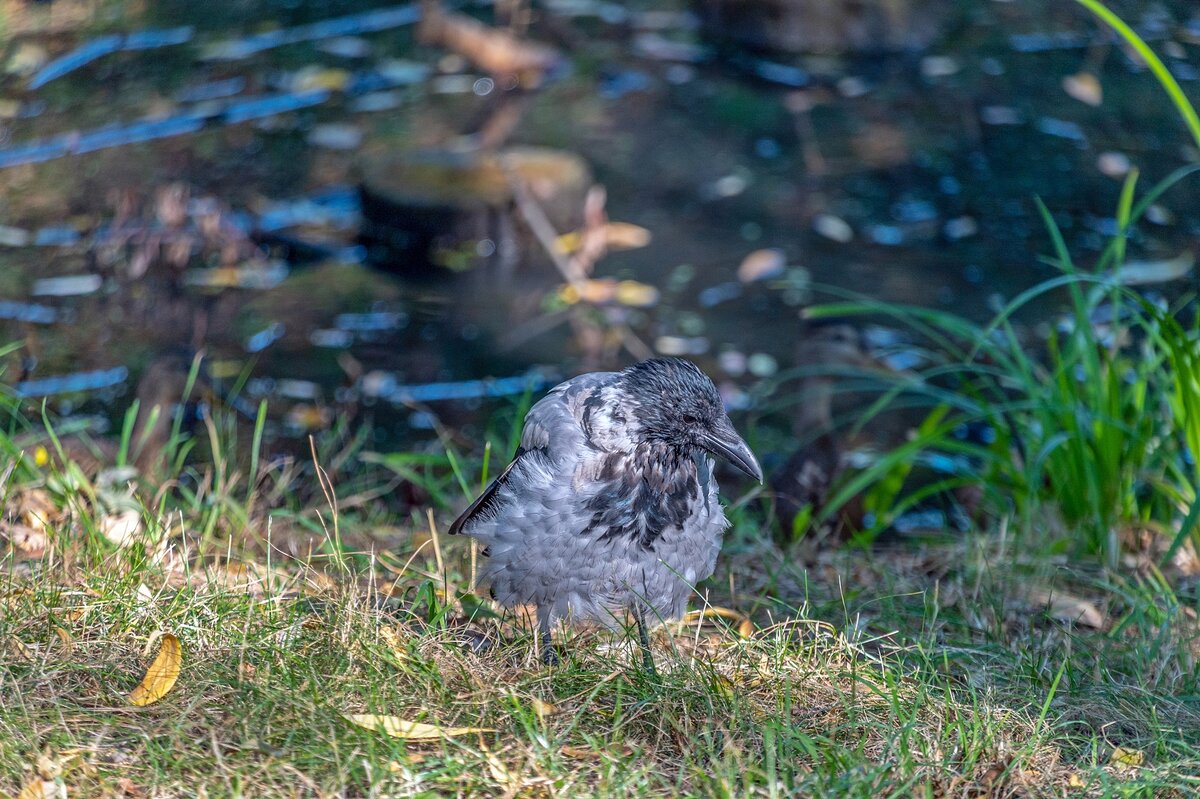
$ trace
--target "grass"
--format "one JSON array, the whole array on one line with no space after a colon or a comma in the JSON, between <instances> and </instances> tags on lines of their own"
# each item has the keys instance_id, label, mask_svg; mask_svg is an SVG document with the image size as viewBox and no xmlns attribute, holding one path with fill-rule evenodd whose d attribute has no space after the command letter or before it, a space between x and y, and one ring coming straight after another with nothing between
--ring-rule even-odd
<instances>
[{"instance_id":1,"label":"grass","mask_svg":"<svg viewBox=\"0 0 1200 799\"><path fill-rule=\"evenodd\" d=\"M395 794L642 796L847 796L1050 795L1186 795L1200 782L1200 707L1196 707L1195 613L1130 579L1112 585L1042 563L1026 567L991 543L850 557L827 554L815 569L770 566L780 555L748 529L734 539L722 578L735 594L711 599L753 617L756 629L743 638L733 625L697 622L655 636L661 679L646 676L630 643L591 632L571 633L563 665L547 670L531 652L532 636L518 618L498 618L465 595L467 548L440 541L441 574L428 540L415 536L394 550L352 554L349 575L327 558L300 561L277 555L270 565L222 558L193 560L138 544L120 550L64 532L39 560L10 565L0 592L0 637L8 651L0 666L6 697L0 709L0 787L15 793L38 765L77 795L174 795L203 785L207 796L325 796ZM172 632L183 642L183 671L173 691L155 705L134 709L127 700L153 655L160 632ZM344 717L358 712L490 731L429 742L404 741L352 725ZM1074 612L1045 597L1057 590L1102 609L1104 632L1064 621ZM1145 758L1137 768L1113 763L1117 748ZM743 575L772 575L772 586L740 585Z\"/></svg>"}]
</instances>

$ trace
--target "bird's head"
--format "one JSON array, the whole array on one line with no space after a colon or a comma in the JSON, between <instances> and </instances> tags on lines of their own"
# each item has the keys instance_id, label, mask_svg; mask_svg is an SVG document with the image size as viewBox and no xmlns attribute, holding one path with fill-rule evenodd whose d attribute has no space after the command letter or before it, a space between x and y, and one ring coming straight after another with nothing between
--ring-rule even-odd
<instances>
[{"instance_id":1,"label":"bird's head","mask_svg":"<svg viewBox=\"0 0 1200 799\"><path fill-rule=\"evenodd\" d=\"M725 411L721 397L711 379L690 361L674 358L659 358L641 362L623 370L620 381L625 400L636 417L640 437L647 441L665 442L690 449L699 448L726 460L761 483L763 478L761 468L749 447L737 432Z\"/></svg>"}]
</instances>

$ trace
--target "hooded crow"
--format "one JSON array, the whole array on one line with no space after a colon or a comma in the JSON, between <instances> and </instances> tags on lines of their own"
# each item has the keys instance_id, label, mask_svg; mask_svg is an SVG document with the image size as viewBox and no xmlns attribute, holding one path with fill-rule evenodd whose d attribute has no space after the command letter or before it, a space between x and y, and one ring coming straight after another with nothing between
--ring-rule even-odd
<instances>
[{"instance_id":1,"label":"hooded crow","mask_svg":"<svg viewBox=\"0 0 1200 799\"><path fill-rule=\"evenodd\" d=\"M555 662L549 631L558 620L591 621L621 629L630 611L636 620L647 668L653 671L645 622L681 618L694 585L712 574L727 522L719 502L712 455L721 457L761 483L763 474L750 448L734 429L714 384L697 366L679 358L645 360L622 371L585 374L560 384L531 408L525 419L521 443L512 462L450 527L450 534L464 533L483 544L480 580L502 606L525 604L537 607L544 660Z\"/></svg>"}]
</instances>

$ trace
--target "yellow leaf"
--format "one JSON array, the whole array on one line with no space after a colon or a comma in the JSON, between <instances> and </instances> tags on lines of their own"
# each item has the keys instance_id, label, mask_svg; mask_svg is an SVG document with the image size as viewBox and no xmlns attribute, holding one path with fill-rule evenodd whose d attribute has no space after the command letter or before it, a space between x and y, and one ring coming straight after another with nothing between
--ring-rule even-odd
<instances>
[{"instance_id":1,"label":"yellow leaf","mask_svg":"<svg viewBox=\"0 0 1200 799\"><path fill-rule=\"evenodd\" d=\"M659 300L659 290L653 286L633 280L623 280L616 285L615 298L619 304L631 307L651 307L657 304Z\"/></svg>"},{"instance_id":2,"label":"yellow leaf","mask_svg":"<svg viewBox=\"0 0 1200 799\"><path fill-rule=\"evenodd\" d=\"M36 466L40 468L46 466L49 462L50 459L48 451L45 446L40 445L36 447L34 454L34 461Z\"/></svg>"},{"instance_id":3,"label":"yellow leaf","mask_svg":"<svg viewBox=\"0 0 1200 799\"><path fill-rule=\"evenodd\" d=\"M621 222L610 222L605 226L606 242L608 247L615 250L630 249L645 247L650 243L652 236L651 232L647 229L631 223Z\"/></svg>"},{"instance_id":4,"label":"yellow leaf","mask_svg":"<svg viewBox=\"0 0 1200 799\"><path fill-rule=\"evenodd\" d=\"M409 721L393 716L365 714L345 715L348 721L365 729L381 731L393 737L410 740L435 740L440 738L472 733L491 732L490 728L461 727L445 728L435 725Z\"/></svg>"},{"instance_id":5,"label":"yellow leaf","mask_svg":"<svg viewBox=\"0 0 1200 799\"><path fill-rule=\"evenodd\" d=\"M555 705L534 697L531 701L532 707L539 718L542 719L546 716L555 714L560 711Z\"/></svg>"},{"instance_id":6,"label":"yellow leaf","mask_svg":"<svg viewBox=\"0 0 1200 799\"><path fill-rule=\"evenodd\" d=\"M738 635L743 638L750 638L754 632L754 624L750 618L746 618L738 625Z\"/></svg>"},{"instance_id":7,"label":"yellow leaf","mask_svg":"<svg viewBox=\"0 0 1200 799\"><path fill-rule=\"evenodd\" d=\"M1068 787L1076 789L1087 788L1087 783L1078 772L1073 772L1069 775L1068 782Z\"/></svg>"},{"instance_id":8,"label":"yellow leaf","mask_svg":"<svg viewBox=\"0 0 1200 799\"><path fill-rule=\"evenodd\" d=\"M406 662L411 660L411 656L394 627L383 627L380 631L381 636L391 652L399 662Z\"/></svg>"},{"instance_id":9,"label":"yellow leaf","mask_svg":"<svg viewBox=\"0 0 1200 799\"><path fill-rule=\"evenodd\" d=\"M58 625L55 629L55 633L60 640L65 654L70 654L73 650L74 643L73 638L69 632L64 628Z\"/></svg>"},{"instance_id":10,"label":"yellow leaf","mask_svg":"<svg viewBox=\"0 0 1200 799\"><path fill-rule=\"evenodd\" d=\"M168 633L162 636L159 653L149 668L140 684L131 692L129 700L133 705L144 706L157 702L173 688L181 670L182 656L181 646L178 637Z\"/></svg>"},{"instance_id":11,"label":"yellow leaf","mask_svg":"<svg viewBox=\"0 0 1200 799\"><path fill-rule=\"evenodd\" d=\"M1138 750L1121 747L1116 747L1112 753L1110 763L1115 766L1127 768L1135 768L1141 766L1144 761L1144 754Z\"/></svg>"},{"instance_id":12,"label":"yellow leaf","mask_svg":"<svg viewBox=\"0 0 1200 799\"><path fill-rule=\"evenodd\" d=\"M1062 82L1063 90L1073 98L1091 106L1098 106L1102 104L1103 98L1103 91L1099 80L1093 73L1081 72L1076 74L1065 77Z\"/></svg>"},{"instance_id":13,"label":"yellow leaf","mask_svg":"<svg viewBox=\"0 0 1200 799\"><path fill-rule=\"evenodd\" d=\"M582 234L578 231L573 231L560 235L555 241L555 249L562 254L569 254L579 249L582 241Z\"/></svg>"},{"instance_id":14,"label":"yellow leaf","mask_svg":"<svg viewBox=\"0 0 1200 799\"><path fill-rule=\"evenodd\" d=\"M49 799L57 795L57 785L52 781L44 780L40 777L35 777L22 788L16 799Z\"/></svg>"}]
</instances>

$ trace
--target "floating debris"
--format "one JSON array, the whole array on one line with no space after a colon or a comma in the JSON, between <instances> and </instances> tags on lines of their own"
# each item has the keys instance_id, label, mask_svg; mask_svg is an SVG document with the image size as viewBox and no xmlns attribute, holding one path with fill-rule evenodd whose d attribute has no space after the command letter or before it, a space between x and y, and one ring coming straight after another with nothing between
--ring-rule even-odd
<instances>
[{"instance_id":1,"label":"floating debris","mask_svg":"<svg viewBox=\"0 0 1200 799\"><path fill-rule=\"evenodd\" d=\"M1077 123L1050 117L1041 117L1037 122L1037 129L1045 134L1074 141L1081 145L1085 145L1088 141L1081 127Z\"/></svg>"},{"instance_id":2,"label":"floating debris","mask_svg":"<svg viewBox=\"0 0 1200 799\"><path fill-rule=\"evenodd\" d=\"M68 226L50 226L38 230L33 238L33 245L38 246L70 246L79 242L81 237L78 231Z\"/></svg>"},{"instance_id":3,"label":"floating debris","mask_svg":"<svg viewBox=\"0 0 1200 799\"><path fill-rule=\"evenodd\" d=\"M1037 32L1025 34L1014 34L1010 36L1010 43L1013 49L1022 53L1034 53L1068 49L1078 49L1088 46L1090 37L1080 32L1068 31L1058 32Z\"/></svg>"},{"instance_id":4,"label":"floating debris","mask_svg":"<svg viewBox=\"0 0 1200 799\"><path fill-rule=\"evenodd\" d=\"M239 76L222 80L207 82L187 87L176 94L176 100L183 103L209 101L235 96L245 90L247 83L245 78Z\"/></svg>"},{"instance_id":5,"label":"floating debris","mask_svg":"<svg viewBox=\"0 0 1200 799\"><path fill-rule=\"evenodd\" d=\"M954 58L949 56L931 55L920 59L920 73L927 79L935 79L952 76L960 71L960 63Z\"/></svg>"},{"instance_id":6,"label":"floating debris","mask_svg":"<svg viewBox=\"0 0 1200 799\"><path fill-rule=\"evenodd\" d=\"M204 49L202 57L207 60L238 60L263 51L291 44L375 32L414 24L421 19L421 9L419 3L410 3L325 20L295 27L275 30L242 38L225 40L213 43Z\"/></svg>"},{"instance_id":7,"label":"floating debris","mask_svg":"<svg viewBox=\"0 0 1200 799\"><path fill-rule=\"evenodd\" d=\"M874 243L885 246L897 246L902 245L905 241L905 237L903 229L897 225L881 224L871 224L866 229L867 236Z\"/></svg>"},{"instance_id":8,"label":"floating debris","mask_svg":"<svg viewBox=\"0 0 1200 799\"><path fill-rule=\"evenodd\" d=\"M339 57L350 59L361 59L369 57L373 51L369 41L359 36L338 36L321 42L316 45L316 49L322 52Z\"/></svg>"},{"instance_id":9,"label":"floating debris","mask_svg":"<svg viewBox=\"0 0 1200 799\"><path fill-rule=\"evenodd\" d=\"M1103 91L1099 80L1096 75L1089 72L1081 72L1076 74L1065 77L1062 82L1062 86L1065 92L1071 97L1093 107L1099 107L1103 101Z\"/></svg>"},{"instance_id":10,"label":"floating debris","mask_svg":"<svg viewBox=\"0 0 1200 799\"><path fill-rule=\"evenodd\" d=\"M111 369L77 373L18 382L13 388L19 396L28 398L49 396L58 394L84 392L108 388L124 383L128 378L128 368L121 366Z\"/></svg>"},{"instance_id":11,"label":"floating debris","mask_svg":"<svg viewBox=\"0 0 1200 799\"><path fill-rule=\"evenodd\" d=\"M295 200L268 203L259 215L255 226L259 231L270 232L303 225L324 227L339 230L349 230L358 228L361 210L358 192L348 186L330 186L315 194Z\"/></svg>"},{"instance_id":12,"label":"floating debris","mask_svg":"<svg viewBox=\"0 0 1200 799\"><path fill-rule=\"evenodd\" d=\"M49 139L39 140L0 150L0 168L41 162L73 154L81 154L103 149L197 132L212 118L223 124L234 124L276 115L324 103L331 96L327 90L317 90L309 92L255 97L230 103L224 109L204 110L189 110L164 119L144 120L124 125L114 124L83 133L62 134Z\"/></svg>"},{"instance_id":13,"label":"floating debris","mask_svg":"<svg viewBox=\"0 0 1200 799\"><path fill-rule=\"evenodd\" d=\"M995 126L1010 126L1023 124L1025 120L1021 111L1014 107L997 105L991 105L980 108L980 119L985 124Z\"/></svg>"},{"instance_id":14,"label":"floating debris","mask_svg":"<svg viewBox=\"0 0 1200 799\"><path fill-rule=\"evenodd\" d=\"M353 113L381 112L391 110L400 106L404 98L398 91L376 91L355 98L348 104L348 110Z\"/></svg>"},{"instance_id":15,"label":"floating debris","mask_svg":"<svg viewBox=\"0 0 1200 799\"><path fill-rule=\"evenodd\" d=\"M718 366L726 374L732 377L740 377L744 375L748 367L746 355L740 351L734 350L726 350L718 354Z\"/></svg>"},{"instance_id":16,"label":"floating debris","mask_svg":"<svg viewBox=\"0 0 1200 799\"><path fill-rule=\"evenodd\" d=\"M309 336L310 343L316 347L335 349L345 348L352 345L354 336L349 332L344 330L330 329L318 329L311 332Z\"/></svg>"},{"instance_id":17,"label":"floating debris","mask_svg":"<svg viewBox=\"0 0 1200 799\"><path fill-rule=\"evenodd\" d=\"M213 289L235 288L257 290L267 290L279 285L289 275L289 268L286 262L279 260L271 260L236 266L190 269L185 274L185 284L192 286Z\"/></svg>"},{"instance_id":18,"label":"floating debris","mask_svg":"<svg viewBox=\"0 0 1200 799\"><path fill-rule=\"evenodd\" d=\"M12 226L0 225L0 245L12 247L24 247L29 245L33 239L32 234L27 230Z\"/></svg>"},{"instance_id":19,"label":"floating debris","mask_svg":"<svg viewBox=\"0 0 1200 799\"><path fill-rule=\"evenodd\" d=\"M711 308L724 302L730 301L741 296L743 288L741 283L732 281L703 289L698 295L698 301L703 308Z\"/></svg>"},{"instance_id":20,"label":"floating debris","mask_svg":"<svg viewBox=\"0 0 1200 799\"><path fill-rule=\"evenodd\" d=\"M855 76L848 76L838 79L836 87L841 96L847 99L854 99L863 96L869 92L869 86L862 78Z\"/></svg>"},{"instance_id":21,"label":"floating debris","mask_svg":"<svg viewBox=\"0 0 1200 799\"><path fill-rule=\"evenodd\" d=\"M226 124L235 124L246 121L268 117L324 103L330 98L330 91L319 89L310 91L249 98L228 105L223 113Z\"/></svg>"},{"instance_id":22,"label":"floating debris","mask_svg":"<svg viewBox=\"0 0 1200 799\"><path fill-rule=\"evenodd\" d=\"M655 350L662 355L673 356L695 356L702 355L710 349L710 341L705 337L659 336L655 342Z\"/></svg>"},{"instance_id":23,"label":"floating debris","mask_svg":"<svg viewBox=\"0 0 1200 799\"><path fill-rule=\"evenodd\" d=\"M455 400L462 400L509 396L539 391L559 381L557 373L543 369L535 369L525 374L513 377L408 385L398 383L394 374L380 371L370 372L362 378L363 395L380 398L398 404Z\"/></svg>"},{"instance_id":24,"label":"floating debris","mask_svg":"<svg viewBox=\"0 0 1200 799\"><path fill-rule=\"evenodd\" d=\"M29 88L36 89L85 65L104 56L117 52L153 49L186 43L193 37L194 29L188 26L169 29L136 31L126 34L116 34L103 36L89 42L64 55L49 62L30 79Z\"/></svg>"},{"instance_id":25,"label":"floating debris","mask_svg":"<svg viewBox=\"0 0 1200 799\"><path fill-rule=\"evenodd\" d=\"M658 303L660 295L657 288L637 281L629 280L618 281L611 278L602 278L581 281L577 284L565 284L559 291L559 297L568 304L575 304L579 302L585 302L598 305L614 303L629 307L652 307Z\"/></svg>"},{"instance_id":26,"label":"floating debris","mask_svg":"<svg viewBox=\"0 0 1200 799\"><path fill-rule=\"evenodd\" d=\"M653 85L650 77L647 73L636 70L608 70L601 75L598 88L600 97L609 100L615 100L632 93L649 91Z\"/></svg>"},{"instance_id":27,"label":"floating debris","mask_svg":"<svg viewBox=\"0 0 1200 799\"><path fill-rule=\"evenodd\" d=\"M1122 153L1113 151L1106 151L1097 157L1097 169L1106 176L1116 179L1123 178L1132 168L1132 163L1128 156Z\"/></svg>"},{"instance_id":28,"label":"floating debris","mask_svg":"<svg viewBox=\"0 0 1200 799\"><path fill-rule=\"evenodd\" d=\"M948 220L943 227L943 232L947 239L954 241L960 240L975 235L978 231L978 222L972 217L965 215Z\"/></svg>"},{"instance_id":29,"label":"floating debris","mask_svg":"<svg viewBox=\"0 0 1200 799\"><path fill-rule=\"evenodd\" d=\"M650 32L642 32L634 36L632 46L633 52L638 56L655 60L691 63L697 63L706 59L708 55L707 48L694 43L671 40L658 33Z\"/></svg>"},{"instance_id":30,"label":"floating debris","mask_svg":"<svg viewBox=\"0 0 1200 799\"><path fill-rule=\"evenodd\" d=\"M1185 278L1191 271L1196 261L1191 251L1185 251L1178 256L1168 260L1142 261L1127 261L1115 273L1115 281L1125 286L1143 285L1168 282Z\"/></svg>"},{"instance_id":31,"label":"floating debris","mask_svg":"<svg viewBox=\"0 0 1200 799\"><path fill-rule=\"evenodd\" d=\"M46 306L8 300L0 300L0 319L5 319L23 322L41 324L50 324L55 322L60 318L57 309Z\"/></svg>"},{"instance_id":32,"label":"floating debris","mask_svg":"<svg viewBox=\"0 0 1200 799\"><path fill-rule=\"evenodd\" d=\"M731 198L742 194L748 187L750 182L745 174L737 173L732 173L721 177L701 187L700 193L703 198L711 200Z\"/></svg>"},{"instance_id":33,"label":"floating debris","mask_svg":"<svg viewBox=\"0 0 1200 799\"><path fill-rule=\"evenodd\" d=\"M630 223L620 222L609 222L604 224L605 245L608 249L616 251L642 248L648 245L652 239L652 234L648 229ZM570 254L576 251L582 246L584 236L582 231L574 231L560 236L555 241L556 250L564 254Z\"/></svg>"},{"instance_id":34,"label":"floating debris","mask_svg":"<svg viewBox=\"0 0 1200 799\"><path fill-rule=\"evenodd\" d=\"M787 267L787 259L785 254L781 249L775 248L754 250L744 258L737 269L737 277L743 283L750 283L768 279L781 275Z\"/></svg>"},{"instance_id":35,"label":"floating debris","mask_svg":"<svg viewBox=\"0 0 1200 799\"><path fill-rule=\"evenodd\" d=\"M399 329L407 325L409 318L407 314L399 312L368 312L366 313L346 313L338 314L334 321L334 325L339 331L362 332L379 332Z\"/></svg>"},{"instance_id":36,"label":"floating debris","mask_svg":"<svg viewBox=\"0 0 1200 799\"><path fill-rule=\"evenodd\" d=\"M414 85L426 81L431 73L430 65L420 62L397 59L389 59L377 64L374 71L391 85L396 86Z\"/></svg>"},{"instance_id":37,"label":"floating debris","mask_svg":"<svg viewBox=\"0 0 1200 799\"><path fill-rule=\"evenodd\" d=\"M102 287L102 279L100 275L92 274L83 274L39 279L34 282L31 292L32 296L80 296L94 293Z\"/></svg>"},{"instance_id":38,"label":"floating debris","mask_svg":"<svg viewBox=\"0 0 1200 799\"><path fill-rule=\"evenodd\" d=\"M358 126L347 123L326 123L313 126L307 136L308 143L316 147L338 150L355 150L361 145L363 138L363 132Z\"/></svg>"},{"instance_id":39,"label":"floating debris","mask_svg":"<svg viewBox=\"0 0 1200 799\"><path fill-rule=\"evenodd\" d=\"M279 379L276 385L276 391L278 395L289 399L315 401L321 394L320 386L312 381L290 378Z\"/></svg>"},{"instance_id":40,"label":"floating debris","mask_svg":"<svg viewBox=\"0 0 1200 799\"><path fill-rule=\"evenodd\" d=\"M808 72L801 67L758 58L747 58L743 56L733 58L734 64L748 71L755 76L767 82L793 88L802 88L811 84L811 77Z\"/></svg>"},{"instance_id":41,"label":"floating debris","mask_svg":"<svg viewBox=\"0 0 1200 799\"><path fill-rule=\"evenodd\" d=\"M764 353L756 353L749 356L747 363L747 369L751 375L761 378L771 377L778 372L778 361L774 356Z\"/></svg>"},{"instance_id":42,"label":"floating debris","mask_svg":"<svg viewBox=\"0 0 1200 799\"><path fill-rule=\"evenodd\" d=\"M261 352L281 338L285 333L285 326L280 322L275 322L262 330L252 335L245 341L244 346L245 350L249 353Z\"/></svg>"},{"instance_id":43,"label":"floating debris","mask_svg":"<svg viewBox=\"0 0 1200 799\"><path fill-rule=\"evenodd\" d=\"M41 68L49 59L49 55L44 46L30 41L23 41L18 44L6 63L5 68L6 74L23 77L34 73Z\"/></svg>"},{"instance_id":44,"label":"floating debris","mask_svg":"<svg viewBox=\"0 0 1200 799\"><path fill-rule=\"evenodd\" d=\"M815 231L823 237L839 243L847 243L853 240L854 232L852 228L846 221L839 217L831 214L820 214L813 218L812 226Z\"/></svg>"}]
</instances>

